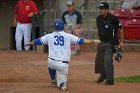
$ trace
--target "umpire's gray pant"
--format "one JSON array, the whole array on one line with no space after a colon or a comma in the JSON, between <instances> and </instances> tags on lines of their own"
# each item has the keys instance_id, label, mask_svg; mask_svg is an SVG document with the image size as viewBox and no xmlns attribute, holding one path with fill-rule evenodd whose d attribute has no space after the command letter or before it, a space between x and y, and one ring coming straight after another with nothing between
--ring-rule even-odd
<instances>
[{"instance_id":1,"label":"umpire's gray pant","mask_svg":"<svg viewBox=\"0 0 140 93\"><path fill-rule=\"evenodd\" d=\"M114 72L113 57L113 49L111 44L107 43L100 43L99 45L98 43L97 49L97 53L95 61L95 73L100 73L102 77L104 77L108 80L113 80L114 78Z\"/></svg>"}]
</instances>

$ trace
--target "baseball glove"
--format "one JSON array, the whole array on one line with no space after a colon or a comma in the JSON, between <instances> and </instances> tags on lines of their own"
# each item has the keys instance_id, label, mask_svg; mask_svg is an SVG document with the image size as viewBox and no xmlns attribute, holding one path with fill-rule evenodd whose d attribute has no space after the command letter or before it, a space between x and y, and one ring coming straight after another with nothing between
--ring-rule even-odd
<instances>
[{"instance_id":1,"label":"baseball glove","mask_svg":"<svg viewBox=\"0 0 140 93\"><path fill-rule=\"evenodd\" d=\"M123 53L122 48L118 47L120 46L115 46L115 54L114 59L118 62L120 63L122 58Z\"/></svg>"}]
</instances>

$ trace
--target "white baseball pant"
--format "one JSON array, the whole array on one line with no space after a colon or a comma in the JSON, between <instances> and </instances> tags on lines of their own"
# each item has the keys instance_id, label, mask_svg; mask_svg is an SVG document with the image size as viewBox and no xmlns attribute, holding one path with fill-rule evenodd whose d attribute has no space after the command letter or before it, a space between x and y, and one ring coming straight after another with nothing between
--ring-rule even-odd
<instances>
[{"instance_id":1,"label":"white baseball pant","mask_svg":"<svg viewBox=\"0 0 140 93\"><path fill-rule=\"evenodd\" d=\"M27 46L25 47L26 44L30 44L29 43L31 39L31 31L32 25L33 24L29 23L22 24L18 22L17 24L15 36L16 43L16 47L17 51L22 51L22 39L24 35L24 49L28 51L30 48L31 47Z\"/></svg>"},{"instance_id":2,"label":"white baseball pant","mask_svg":"<svg viewBox=\"0 0 140 93\"><path fill-rule=\"evenodd\" d=\"M59 86L63 83L67 83L68 72L68 68L70 66L66 63L63 63L63 61L53 60L49 58L48 61L48 67L54 70L56 70L56 75L57 77L56 81L57 79L57 87L61 87Z\"/></svg>"}]
</instances>

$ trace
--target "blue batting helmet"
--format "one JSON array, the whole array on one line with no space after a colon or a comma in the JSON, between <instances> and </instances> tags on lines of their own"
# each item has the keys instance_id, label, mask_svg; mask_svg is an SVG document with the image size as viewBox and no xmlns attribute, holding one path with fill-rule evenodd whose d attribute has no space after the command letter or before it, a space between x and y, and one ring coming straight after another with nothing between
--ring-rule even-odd
<instances>
[{"instance_id":1,"label":"blue batting helmet","mask_svg":"<svg viewBox=\"0 0 140 93\"><path fill-rule=\"evenodd\" d=\"M57 30L64 30L64 23L62 19L56 19L54 22L54 29Z\"/></svg>"}]
</instances>

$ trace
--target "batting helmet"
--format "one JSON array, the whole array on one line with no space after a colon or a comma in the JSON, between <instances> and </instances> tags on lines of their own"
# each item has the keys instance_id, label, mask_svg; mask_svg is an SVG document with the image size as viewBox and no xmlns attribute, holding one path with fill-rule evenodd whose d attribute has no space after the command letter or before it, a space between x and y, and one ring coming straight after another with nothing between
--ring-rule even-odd
<instances>
[{"instance_id":1,"label":"batting helmet","mask_svg":"<svg viewBox=\"0 0 140 93\"><path fill-rule=\"evenodd\" d=\"M54 22L54 29L57 30L64 30L64 23L62 19L56 19Z\"/></svg>"}]
</instances>

